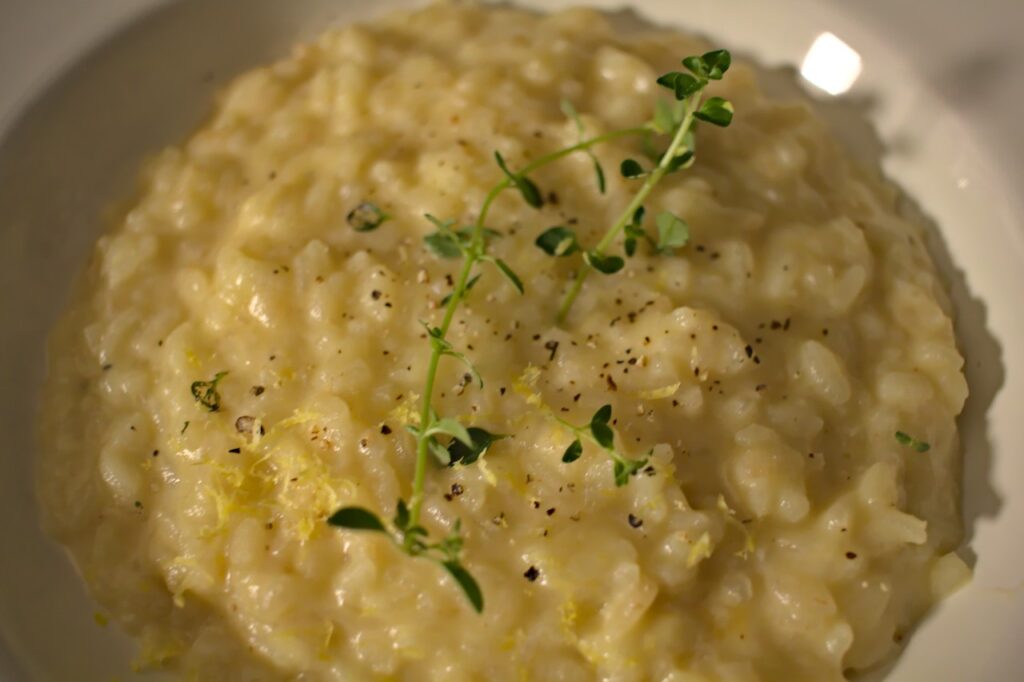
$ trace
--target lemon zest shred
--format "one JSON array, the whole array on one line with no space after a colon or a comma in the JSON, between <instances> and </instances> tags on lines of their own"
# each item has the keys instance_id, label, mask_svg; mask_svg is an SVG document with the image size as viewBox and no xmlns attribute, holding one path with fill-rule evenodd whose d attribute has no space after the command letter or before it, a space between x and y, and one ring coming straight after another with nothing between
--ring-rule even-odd
<instances>
[{"instance_id":1,"label":"lemon zest shred","mask_svg":"<svg viewBox=\"0 0 1024 682\"><path fill-rule=\"evenodd\" d=\"M476 465L487 483L492 487L497 487L497 477L489 467L484 456L482 456L477 460Z\"/></svg>"},{"instance_id":2,"label":"lemon zest shred","mask_svg":"<svg viewBox=\"0 0 1024 682\"><path fill-rule=\"evenodd\" d=\"M318 654L318 658L323 661L329 660L329 652L335 633L335 625L333 621L327 620L325 623L325 633L322 639Z\"/></svg>"},{"instance_id":3,"label":"lemon zest shred","mask_svg":"<svg viewBox=\"0 0 1024 682\"><path fill-rule=\"evenodd\" d=\"M418 426L420 422L420 416L418 408L419 395L414 392L410 392L402 402L391 410L388 415L388 419L406 425Z\"/></svg>"},{"instance_id":4,"label":"lemon zest shred","mask_svg":"<svg viewBox=\"0 0 1024 682\"><path fill-rule=\"evenodd\" d=\"M559 606L559 612L562 629L568 641L573 642L577 641L578 637L575 631L575 627L578 619L578 611L574 600L569 598Z\"/></svg>"},{"instance_id":5,"label":"lemon zest shred","mask_svg":"<svg viewBox=\"0 0 1024 682\"><path fill-rule=\"evenodd\" d=\"M282 420L274 424L268 432L268 435L276 429L289 427L304 424L322 418L324 415L310 411L297 409L293 413L293 415Z\"/></svg>"},{"instance_id":6,"label":"lemon zest shred","mask_svg":"<svg viewBox=\"0 0 1024 682\"><path fill-rule=\"evenodd\" d=\"M539 368L530 363L523 371L513 382L513 390L524 398L529 405L536 407L543 407L544 405L541 395L536 391L536 385L539 379L541 372Z\"/></svg>"},{"instance_id":7,"label":"lemon zest shred","mask_svg":"<svg viewBox=\"0 0 1024 682\"><path fill-rule=\"evenodd\" d=\"M273 519L292 532L303 546L321 530L324 519L346 499L354 497L357 491L355 483L345 478L333 476L328 463L313 449L306 447L308 435L291 430L321 419L323 415L313 411L296 410L292 415L275 423L259 438L259 428L255 427L253 442L243 447L241 453L226 461L212 457L199 458L192 464L206 466L211 472L210 481L200 489L209 502L214 519L200 530L199 537L205 541L226 532L233 526L232 520L241 514ZM281 441L290 432L300 437L301 445L292 440ZM179 593L174 601L181 606L182 599Z\"/></svg>"},{"instance_id":8,"label":"lemon zest shred","mask_svg":"<svg viewBox=\"0 0 1024 682\"><path fill-rule=\"evenodd\" d=\"M686 564L688 569L692 569L702 561L710 557L713 550L709 534L706 530L691 547L688 555Z\"/></svg>"},{"instance_id":9,"label":"lemon zest shred","mask_svg":"<svg viewBox=\"0 0 1024 682\"><path fill-rule=\"evenodd\" d=\"M657 388L638 392L636 396L641 399L646 400L656 400L669 398L676 394L681 385L681 381L676 383Z\"/></svg>"},{"instance_id":10,"label":"lemon zest shred","mask_svg":"<svg viewBox=\"0 0 1024 682\"><path fill-rule=\"evenodd\" d=\"M255 418L253 422L253 428L248 446L254 448L258 448L263 440L265 434L265 430L263 422L261 418Z\"/></svg>"},{"instance_id":11,"label":"lemon zest shred","mask_svg":"<svg viewBox=\"0 0 1024 682\"><path fill-rule=\"evenodd\" d=\"M746 525L736 518L736 512L727 503L723 495L719 494L717 501L717 507L725 516L727 523L732 526L738 528L743 534L745 538L744 548L735 554L744 559L748 557L755 551L756 547L753 537Z\"/></svg>"}]
</instances>

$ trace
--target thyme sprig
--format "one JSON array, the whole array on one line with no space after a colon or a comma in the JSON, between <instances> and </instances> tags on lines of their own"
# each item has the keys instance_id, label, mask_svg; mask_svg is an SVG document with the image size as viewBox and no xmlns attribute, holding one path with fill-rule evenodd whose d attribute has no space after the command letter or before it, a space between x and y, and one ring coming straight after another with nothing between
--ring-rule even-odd
<instances>
[{"instance_id":1,"label":"thyme sprig","mask_svg":"<svg viewBox=\"0 0 1024 682\"><path fill-rule=\"evenodd\" d=\"M373 512L361 507L342 507L328 519L335 527L384 533L407 555L435 560L454 578L476 611L483 609L483 595L476 581L461 563L461 522L456 520L447 536L433 543L421 521L428 461L432 455L441 466L469 465L479 460L493 443L506 436L438 414L433 399L441 359L448 356L466 365L472 378L482 387L484 381L472 363L447 337L459 307L483 274L480 265L492 265L522 295L526 286L509 264L489 252L489 245L502 234L485 226L494 203L505 190L516 189L527 205L539 210L545 204L544 194L529 174L570 155L583 152L591 160L600 193L606 190L606 174L592 148L620 137L643 136L648 145L651 135L668 135L671 141L653 169L645 170L640 162L627 158L620 166L620 174L629 179L644 179L642 186L617 220L593 249L584 250L574 232L563 226L550 227L537 238L536 245L550 255L564 258L583 251L583 264L561 305L557 318L563 322L591 269L610 275L625 267L622 257L607 252L613 241L625 231L624 252L632 257L639 239L647 241L656 252L669 252L686 244L690 233L684 220L666 211L656 216L657 240L643 229L645 199L664 176L691 165L695 154L694 124L699 120L725 127L732 121L732 105L715 96L702 102L702 93L710 80L719 80L731 64L729 52L720 50L682 60L689 73L671 72L658 79L658 83L674 92L676 104L658 103L651 121L642 126L614 131L588 138L580 115L569 101L562 101L562 111L577 126L578 142L540 157L516 171L497 150L493 158L504 177L488 191L472 224L459 227L456 220L425 216L436 229L424 238L424 246L440 258L462 260L452 291L441 300L444 311L440 324L423 323L430 350L417 422L405 425L417 445L410 501L398 500L391 530ZM647 464L648 458L630 459L615 448L615 433L610 424L613 409L608 404L595 413L588 424L577 426L555 417L576 436L562 457L567 464L581 458L583 437L595 443L612 459L616 486L623 486ZM356 231L371 231L391 217L366 201L347 216Z\"/></svg>"},{"instance_id":2,"label":"thyme sprig","mask_svg":"<svg viewBox=\"0 0 1024 682\"><path fill-rule=\"evenodd\" d=\"M731 103L718 96L702 101L705 89L711 80L720 80L731 64L731 54L725 50L716 50L700 56L687 57L682 63L692 73L672 72L659 77L658 84L672 91L677 101L672 105L660 103L647 127L655 133L671 136L671 141L653 169L645 169L639 161L627 158L620 164L620 174L627 179L643 179L643 184L594 248L584 251L582 265L564 297L557 313L557 322L564 323L589 274L595 270L604 274L612 274L624 268L624 259L606 253L621 233L626 232L624 250L627 256L634 254L637 237L647 236L642 227L644 201L665 176L692 165L695 153L694 127L698 120L723 127L732 122L733 110ZM685 221L669 212L661 212L656 220L660 240L655 243L657 251L668 251L687 243L689 231Z\"/></svg>"},{"instance_id":3,"label":"thyme sprig","mask_svg":"<svg viewBox=\"0 0 1024 682\"><path fill-rule=\"evenodd\" d=\"M408 504L400 499L394 523L396 533L391 533L373 512L360 507L345 507L328 520L334 526L356 530L384 531L410 556L444 557L440 562L457 582L473 606L479 611L483 606L483 599L476 581L460 562L458 552L444 552L441 548L461 547L460 522L456 522L448 539L439 543L428 543L428 533L420 523L423 505L428 461L431 454L442 466L468 465L478 460L494 442L504 437L477 426L466 427L454 418L440 416L434 406L434 390L441 359L447 356L464 363L480 386L484 384L477 370L463 353L456 350L448 339L448 334L459 306L482 273L474 273L480 263L493 265L522 294L525 290L522 280L506 262L488 252L489 243L502 235L486 226L488 215L496 199L507 189L515 188L527 204L535 208L543 207L543 194L527 174L569 155L619 137L644 133L645 127L615 131L582 141L539 158L514 172L500 153L495 151L495 160L505 177L489 190L472 225L458 228L454 219L440 219L428 213L425 217L436 229L424 238L424 245L438 257L463 260L452 291L443 299L444 315L437 327L421 321L426 330L430 349L418 421L405 427L416 440L416 456L411 496Z\"/></svg>"},{"instance_id":4,"label":"thyme sprig","mask_svg":"<svg viewBox=\"0 0 1024 682\"><path fill-rule=\"evenodd\" d=\"M396 506L396 512L392 521L394 529L389 529L372 511L356 506L345 507L338 510L328 518L328 524L341 528L379 532L389 537L396 546L410 556L421 557L434 561L446 570L461 588L476 612L482 612L484 604L483 592L474 578L461 564L461 553L463 546L460 521L456 520L449 534L437 542L428 542L428 533L425 528L412 520L410 509L403 499L398 499Z\"/></svg>"},{"instance_id":5,"label":"thyme sprig","mask_svg":"<svg viewBox=\"0 0 1024 682\"><path fill-rule=\"evenodd\" d=\"M428 361L418 425L410 425L417 442L417 455L410 509L410 514L414 525L420 520L428 454L433 453L442 463L447 464L440 451L448 452L449 447L437 441L437 435L449 435L472 451L480 448L482 434L475 441L467 428L464 433L452 429L449 420L439 432L439 419L433 407L434 386L441 358L447 355L468 363L463 355L453 349L447 337L457 310L469 289L477 280L474 271L479 262L492 264L522 294L525 290L522 280L506 262L488 253L488 245L501 234L485 226L494 201L506 190L515 188L527 204L535 208L543 207L543 193L529 177L531 172L572 154L614 139L646 132L642 127L615 131L584 140L536 159L518 171L513 171L500 153L495 151L495 160L505 177L489 190L473 223L470 227L456 228L456 221L426 216L437 230L423 238L427 247L442 258L463 258L462 265L451 293L446 297L444 313L441 324L435 327L427 325L431 354Z\"/></svg>"},{"instance_id":6,"label":"thyme sprig","mask_svg":"<svg viewBox=\"0 0 1024 682\"><path fill-rule=\"evenodd\" d=\"M612 406L607 404L595 412L588 423L578 426L556 416L556 420L575 435L575 438L565 450L562 457L563 463L573 463L581 457L583 450L582 439L586 439L597 445L613 462L613 473L616 486L620 487L627 484L631 476L634 476L647 465L651 452L638 459L629 458L614 447L615 432L610 424L612 417Z\"/></svg>"}]
</instances>

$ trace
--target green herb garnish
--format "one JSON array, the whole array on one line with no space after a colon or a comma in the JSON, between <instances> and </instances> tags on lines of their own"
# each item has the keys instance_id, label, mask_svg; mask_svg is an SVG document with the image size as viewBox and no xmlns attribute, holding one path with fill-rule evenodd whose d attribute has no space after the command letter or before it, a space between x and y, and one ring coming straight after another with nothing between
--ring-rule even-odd
<instances>
[{"instance_id":1,"label":"green herb garnish","mask_svg":"<svg viewBox=\"0 0 1024 682\"><path fill-rule=\"evenodd\" d=\"M563 463L573 463L581 457L583 448L582 443L583 438L590 440L603 450L613 460L613 475L616 486L620 487L626 485L630 478L647 465L650 453L639 459L631 459L620 452L614 447L615 433L610 424L612 413L612 405L605 405L596 411L587 424L578 426L557 417L557 421L572 432L576 437L566 449L562 457Z\"/></svg>"},{"instance_id":2,"label":"green herb garnish","mask_svg":"<svg viewBox=\"0 0 1024 682\"><path fill-rule=\"evenodd\" d=\"M525 201L531 206L535 208L539 208L543 206L544 202L540 191L536 185L526 176L525 172L515 173L509 170L502 156L499 152L495 151L494 154L496 162L508 179L519 191Z\"/></svg>"},{"instance_id":3,"label":"green herb garnish","mask_svg":"<svg viewBox=\"0 0 1024 682\"><path fill-rule=\"evenodd\" d=\"M372 512L364 508L358 507L346 507L338 510L328 519L328 523L335 526L340 527L359 530L368 530L382 532L387 532L386 528L379 518Z\"/></svg>"},{"instance_id":4,"label":"green herb garnish","mask_svg":"<svg viewBox=\"0 0 1024 682\"><path fill-rule=\"evenodd\" d=\"M480 457L484 455L490 446L495 442L506 437L502 434L493 434L482 428L473 426L466 429L470 440L468 444L462 440L454 439L450 442L447 448L449 459L449 467L456 464L469 465L475 463Z\"/></svg>"},{"instance_id":5,"label":"green herb garnish","mask_svg":"<svg viewBox=\"0 0 1024 682\"><path fill-rule=\"evenodd\" d=\"M624 268L625 262L621 257L613 255L604 255L598 250L589 251L584 254L584 262L591 268L603 274L613 274Z\"/></svg>"},{"instance_id":6,"label":"green herb garnish","mask_svg":"<svg viewBox=\"0 0 1024 682\"><path fill-rule=\"evenodd\" d=\"M549 228L539 235L535 241L536 245L549 255L559 257L567 256L572 254L579 250L578 240L574 232L566 227L559 226Z\"/></svg>"},{"instance_id":7,"label":"green herb garnish","mask_svg":"<svg viewBox=\"0 0 1024 682\"><path fill-rule=\"evenodd\" d=\"M228 373L226 370L215 374L212 380L208 381L196 381L192 383L190 388L192 396L204 407L211 412L219 411L221 398L217 390L217 385Z\"/></svg>"},{"instance_id":8,"label":"green herb garnish","mask_svg":"<svg viewBox=\"0 0 1024 682\"><path fill-rule=\"evenodd\" d=\"M608 274L618 270L616 261L608 262L606 252L620 233L626 232L625 253L630 256L635 250L639 232L634 216L651 192L666 175L693 164L695 144L693 129L695 121L699 120L723 127L732 123L733 105L722 97L712 97L701 103L703 93L710 80L720 80L731 64L731 56L727 50L716 50L697 57L687 57L682 63L691 73L671 72L660 77L657 83L673 92L675 104L658 104L646 128L651 134L671 136L668 147L658 158L658 165L649 171L633 159L625 159L620 166L621 175L630 179L644 178L643 184L612 226L594 248L586 251L583 264L563 299L557 315L559 323L565 320L588 275L595 270ZM684 245L688 239L688 231L680 218L670 222L660 217L658 250L666 251Z\"/></svg>"},{"instance_id":9,"label":"green herb garnish","mask_svg":"<svg viewBox=\"0 0 1024 682\"><path fill-rule=\"evenodd\" d=\"M578 438L573 441L570 444L566 449L562 457L562 461L565 463L571 463L577 460L582 454L582 443Z\"/></svg>"},{"instance_id":10,"label":"green herb garnish","mask_svg":"<svg viewBox=\"0 0 1024 682\"><path fill-rule=\"evenodd\" d=\"M632 257L636 249L638 240L642 238L651 244L653 248L657 249L657 245L646 232L643 227L643 223L645 214L645 208L641 205L634 213L632 220L624 227L624 251L628 257Z\"/></svg>"},{"instance_id":11,"label":"green herb garnish","mask_svg":"<svg viewBox=\"0 0 1024 682\"><path fill-rule=\"evenodd\" d=\"M895 438L900 444L908 447L919 453L927 452L931 447L929 443L922 441L902 431L897 431L895 434Z\"/></svg>"},{"instance_id":12,"label":"green herb garnish","mask_svg":"<svg viewBox=\"0 0 1024 682\"><path fill-rule=\"evenodd\" d=\"M685 246L689 239L689 228L685 221L668 211L663 211L656 218L656 223L658 234L657 248L661 253Z\"/></svg>"},{"instance_id":13,"label":"green herb garnish","mask_svg":"<svg viewBox=\"0 0 1024 682\"><path fill-rule=\"evenodd\" d=\"M677 100L683 100L694 94L699 92L706 86L706 80L695 77L689 74L678 72L671 72L660 77L656 83L673 91Z\"/></svg>"},{"instance_id":14,"label":"green herb garnish","mask_svg":"<svg viewBox=\"0 0 1024 682\"><path fill-rule=\"evenodd\" d=\"M693 56L685 58L682 62L684 66L699 77L714 80L720 80L731 65L731 55L728 50L721 49L708 52L699 57Z\"/></svg>"},{"instance_id":15,"label":"green herb garnish","mask_svg":"<svg viewBox=\"0 0 1024 682\"><path fill-rule=\"evenodd\" d=\"M581 119L573 104L567 99L561 99L561 107L564 114L574 122L577 128L578 136L578 142L583 143L584 141L585 128ZM598 188L600 193L604 194L606 190L606 180L604 171L602 166L591 148L587 147L583 151L592 161Z\"/></svg>"},{"instance_id":16,"label":"green herb garnish","mask_svg":"<svg viewBox=\"0 0 1024 682\"><path fill-rule=\"evenodd\" d=\"M665 210L656 217L657 240L643 229L644 201L664 176L692 165L696 148L693 127L696 119L724 127L732 121L732 105L719 97L700 102L707 81L720 79L732 62L728 51L719 50L682 60L689 73L670 72L657 80L674 94L675 103L658 102L651 121L641 127L618 130L586 139L583 122L571 101L562 101L562 110L576 125L579 141L514 169L497 150L493 156L504 177L487 193L472 225L459 227L455 220L426 216L436 230L424 237L424 246L440 258L463 261L451 292L441 300L444 311L440 324L423 323L430 350L417 422L404 426L417 442L411 499L398 501L392 531L371 511L356 507L341 508L328 521L336 527L385 533L408 555L429 558L442 566L457 583L476 611L482 611L484 601L478 583L460 562L462 541L459 521L448 536L431 543L427 529L420 525L428 461L431 455L443 466L472 465L502 436L437 413L433 402L440 360L447 356L464 363L482 388L483 382L471 361L448 341L448 334L460 304L480 278L479 264L493 265L522 295L525 285L509 264L487 252L491 241L501 234L485 226L493 202L507 189L515 189L527 205L540 210L545 204L542 192L529 175L534 171L575 153L584 153L592 162L599 191L605 193L606 175L592 148L620 137L641 136L646 150L656 165L648 171L638 160L626 159L619 167L625 179L644 179L636 195L594 248L584 249L573 231L563 226L550 227L537 237L535 244L551 257L567 257L582 251L583 266L562 301L557 318L563 322L591 270L610 275L623 269L625 262L620 256L606 253L615 237L625 231L624 253L632 257L641 238L656 251L666 253L686 245L690 233L684 220ZM561 457L566 464L578 460L583 454L582 438L592 441L612 459L615 484L622 487L647 463L648 457L633 460L616 450L610 406L604 406L582 427L554 417L576 435ZM389 217L372 204L364 201L347 218L359 232L376 228ZM654 135L669 136L667 148L659 153L651 139ZM219 375L208 385L213 396Z\"/></svg>"},{"instance_id":17,"label":"green herb garnish","mask_svg":"<svg viewBox=\"0 0 1024 682\"><path fill-rule=\"evenodd\" d=\"M458 258L464 253L468 240L466 235L454 230L455 220L441 220L427 213L426 218L436 227L436 231L424 237L424 243L435 255L448 259Z\"/></svg>"},{"instance_id":18,"label":"green herb garnish","mask_svg":"<svg viewBox=\"0 0 1024 682\"><path fill-rule=\"evenodd\" d=\"M633 159L629 159L627 158L620 163L620 172L623 177L631 179L642 177L650 173L644 169L640 163Z\"/></svg>"},{"instance_id":19,"label":"green herb garnish","mask_svg":"<svg viewBox=\"0 0 1024 682\"><path fill-rule=\"evenodd\" d=\"M731 123L734 113L733 105L728 101L719 97L712 97L702 104L699 110L694 113L694 117L700 120L722 127L727 127Z\"/></svg>"},{"instance_id":20,"label":"green herb garnish","mask_svg":"<svg viewBox=\"0 0 1024 682\"><path fill-rule=\"evenodd\" d=\"M435 544L427 541L428 531L417 523L405 500L399 499L396 505L396 512L393 520L394 530L389 530L377 515L368 509L355 506L343 507L327 518L330 525L351 530L361 530L381 533L389 537L398 548L410 556L430 559L446 570L456 582L476 612L482 612L484 604L483 594L477 582L461 563L460 557L463 544L461 533L461 521L456 520L450 533Z\"/></svg>"},{"instance_id":21,"label":"green herb garnish","mask_svg":"<svg viewBox=\"0 0 1024 682\"><path fill-rule=\"evenodd\" d=\"M477 282L480 279L481 275L477 274L468 281L465 288L463 292L464 298ZM440 305L445 307L451 299L452 295L451 293L442 298Z\"/></svg>"},{"instance_id":22,"label":"green herb garnish","mask_svg":"<svg viewBox=\"0 0 1024 682\"><path fill-rule=\"evenodd\" d=\"M366 232L373 231L390 218L390 216L384 212L376 205L368 201L364 201L358 205L348 214L346 219L349 225L359 232Z\"/></svg>"}]
</instances>

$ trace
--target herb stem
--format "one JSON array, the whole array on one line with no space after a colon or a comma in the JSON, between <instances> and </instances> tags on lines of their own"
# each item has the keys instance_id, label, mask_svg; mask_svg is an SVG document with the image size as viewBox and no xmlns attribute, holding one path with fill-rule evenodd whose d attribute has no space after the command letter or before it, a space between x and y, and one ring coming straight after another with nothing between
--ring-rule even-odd
<instances>
[{"instance_id":1,"label":"herb stem","mask_svg":"<svg viewBox=\"0 0 1024 682\"><path fill-rule=\"evenodd\" d=\"M646 126L616 130L584 140L576 144L545 155L526 165L519 173L523 175L550 163L570 155L618 138L636 135L649 134L652 130Z\"/></svg>"},{"instance_id":2,"label":"herb stem","mask_svg":"<svg viewBox=\"0 0 1024 682\"><path fill-rule=\"evenodd\" d=\"M583 432L586 427L579 427L564 419L558 416L549 410L545 410L548 414L552 418L561 425L578 435Z\"/></svg>"},{"instance_id":3,"label":"herb stem","mask_svg":"<svg viewBox=\"0 0 1024 682\"><path fill-rule=\"evenodd\" d=\"M548 411L548 414L561 425L572 432L576 438L584 438L598 447L607 453L612 460L621 460L622 456L613 448L605 447L592 433L588 424L581 426L575 425Z\"/></svg>"},{"instance_id":4,"label":"herb stem","mask_svg":"<svg viewBox=\"0 0 1024 682\"><path fill-rule=\"evenodd\" d=\"M491 206L501 192L511 187L513 183L506 178L493 187L488 193L482 205L474 226L473 242L475 246L482 246L484 234L484 225Z\"/></svg>"},{"instance_id":5,"label":"herb stem","mask_svg":"<svg viewBox=\"0 0 1024 682\"><path fill-rule=\"evenodd\" d=\"M618 219L602 238L593 251L600 256L618 236L650 193L668 171L670 165L683 143L686 134L693 124L695 112L701 99L701 93L697 92L688 99L684 116L668 149L662 157L657 167L649 174L638 192L620 215ZM584 261L583 265L563 299L558 311L556 320L560 324L564 322L583 285L593 268L589 263Z\"/></svg>"},{"instance_id":6,"label":"herb stem","mask_svg":"<svg viewBox=\"0 0 1024 682\"><path fill-rule=\"evenodd\" d=\"M429 437L422 434L418 438L413 488L410 507L411 525L416 526L419 521L422 506L429 444ZM463 296L473 268L478 259L475 250L465 258L455 287L446 307L444 318L440 326L442 337L446 336L454 317L457 308ZM428 365L420 412L420 424L423 429L430 422L433 391L442 351L440 346L433 346ZM473 238L483 240L482 220L478 220Z\"/></svg>"}]
</instances>

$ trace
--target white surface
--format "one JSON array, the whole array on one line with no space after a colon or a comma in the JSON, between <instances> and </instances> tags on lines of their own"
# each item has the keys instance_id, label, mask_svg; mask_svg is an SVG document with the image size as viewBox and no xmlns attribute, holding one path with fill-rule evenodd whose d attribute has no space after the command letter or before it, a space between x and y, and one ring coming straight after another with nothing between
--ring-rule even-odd
<instances>
[{"instance_id":1,"label":"white surface","mask_svg":"<svg viewBox=\"0 0 1024 682\"><path fill-rule=\"evenodd\" d=\"M1024 138L1015 126L1024 105L1024 47L1015 34L1024 21L1024 6L1017 0L948 1L734 0L647 0L635 2L645 15L705 32L727 47L758 58L768 66L798 66L817 36L830 31L861 55L863 72L847 95L820 107L862 159L880 160L941 231L932 248L953 289L972 393L964 418L966 514L977 573L974 583L945 604L917 631L889 680L1024 680L1024 651L1017 645L1024 628L1024 493L1024 459L1016 455L1024 430L1018 407L1024 396L1024 322L1017 299L1024 290L1024 212L1016 196L1024 181ZM341 0L189 0L151 12L161 0L0 0L0 387L0 432L5 436L0 459L0 633L0 681L106 681L127 671L125 642L114 632L94 625L91 606L61 554L39 536L31 493L31 414L42 369L42 338L99 228L102 208L125 194L141 157L177 140L202 119L216 85L249 66L263 62L332 21L342 21L401 2ZM879 142L864 125L865 116L878 128ZM596 5L617 8L621 0L594 1ZM534 1L548 7L568 3Z\"/></svg>"}]
</instances>

